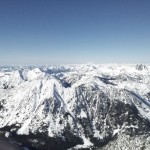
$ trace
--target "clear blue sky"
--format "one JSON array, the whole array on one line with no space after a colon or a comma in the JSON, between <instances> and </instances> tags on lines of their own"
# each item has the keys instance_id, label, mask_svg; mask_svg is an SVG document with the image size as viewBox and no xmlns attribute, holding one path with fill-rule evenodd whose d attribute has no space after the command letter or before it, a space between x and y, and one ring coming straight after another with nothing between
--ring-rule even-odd
<instances>
[{"instance_id":1,"label":"clear blue sky","mask_svg":"<svg viewBox=\"0 0 150 150\"><path fill-rule=\"evenodd\" d=\"M85 63L89 62L98 63L150 63L150 0L0 0L0 64L56 64Z\"/></svg>"}]
</instances>

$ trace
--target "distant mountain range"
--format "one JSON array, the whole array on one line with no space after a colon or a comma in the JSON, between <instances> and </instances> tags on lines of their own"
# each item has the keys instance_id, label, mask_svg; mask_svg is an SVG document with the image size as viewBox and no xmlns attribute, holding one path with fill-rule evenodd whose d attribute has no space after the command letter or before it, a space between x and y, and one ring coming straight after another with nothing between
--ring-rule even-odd
<instances>
[{"instance_id":1,"label":"distant mountain range","mask_svg":"<svg viewBox=\"0 0 150 150\"><path fill-rule=\"evenodd\" d=\"M135 150L148 150L150 146L150 65L134 65L104 64L100 65L92 64L84 64L82 65L70 65L54 67L50 66L10 67L0 67L0 138L5 139L10 142L15 141L19 147L23 149L40 150L67 150L87 149L110 150Z\"/></svg>"}]
</instances>

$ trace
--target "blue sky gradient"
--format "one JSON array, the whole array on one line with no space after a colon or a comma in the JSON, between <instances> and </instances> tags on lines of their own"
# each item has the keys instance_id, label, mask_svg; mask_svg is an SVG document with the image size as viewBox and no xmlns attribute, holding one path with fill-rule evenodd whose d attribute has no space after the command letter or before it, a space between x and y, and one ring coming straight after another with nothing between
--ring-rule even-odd
<instances>
[{"instance_id":1,"label":"blue sky gradient","mask_svg":"<svg viewBox=\"0 0 150 150\"><path fill-rule=\"evenodd\" d=\"M71 0L1 0L0 3L0 65L15 64L61 64L84 63L92 62L95 63L150 63L150 0Z\"/></svg>"}]
</instances>

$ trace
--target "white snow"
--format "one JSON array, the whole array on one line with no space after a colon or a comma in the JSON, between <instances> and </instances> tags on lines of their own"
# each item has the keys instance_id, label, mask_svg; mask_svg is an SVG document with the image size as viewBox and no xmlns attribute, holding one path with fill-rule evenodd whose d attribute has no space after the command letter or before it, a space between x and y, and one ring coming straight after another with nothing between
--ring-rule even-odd
<instances>
[{"instance_id":1,"label":"white snow","mask_svg":"<svg viewBox=\"0 0 150 150\"><path fill-rule=\"evenodd\" d=\"M64 128L69 124L74 133L81 136L84 142L84 145L79 145L76 147L90 147L92 144L89 139L85 137L82 127L77 124L77 127L80 128L80 133L74 126L74 119L78 118L85 119L91 116L91 109L95 116L97 111L97 105L100 101L99 94L101 91L112 100L118 99L125 103L134 104L142 116L150 120L150 95L148 98L148 94L150 91L150 65L145 66L148 69L138 70L136 65L131 65L103 64L99 65L89 64L84 64L82 65L76 65L52 67L45 66L41 67L31 67L1 68L0 73L0 102L3 106L3 109L0 109L0 128L9 125L18 124L19 126L18 134L29 134L29 132L36 132L37 130L42 132L42 128L43 124L47 127L48 133L51 138L57 135L62 136L61 134ZM95 117L92 123L95 137L103 138L103 136L96 128L97 117ZM96 103L95 107L89 106L86 102L95 99ZM119 133L120 128L113 130L113 134ZM81 91L86 89L87 93ZM82 109L83 106L86 106L86 109Z\"/></svg>"},{"instance_id":2,"label":"white snow","mask_svg":"<svg viewBox=\"0 0 150 150\"><path fill-rule=\"evenodd\" d=\"M7 139L10 135L10 133L8 132L7 133L6 131L5 136Z\"/></svg>"},{"instance_id":3,"label":"white snow","mask_svg":"<svg viewBox=\"0 0 150 150\"><path fill-rule=\"evenodd\" d=\"M77 145L74 147L73 148L74 149L78 149L87 148L91 148L89 147L93 146L93 142L92 144L89 139L84 136L82 136L82 137L84 144L78 145ZM72 148L70 149L67 150L71 150Z\"/></svg>"}]
</instances>

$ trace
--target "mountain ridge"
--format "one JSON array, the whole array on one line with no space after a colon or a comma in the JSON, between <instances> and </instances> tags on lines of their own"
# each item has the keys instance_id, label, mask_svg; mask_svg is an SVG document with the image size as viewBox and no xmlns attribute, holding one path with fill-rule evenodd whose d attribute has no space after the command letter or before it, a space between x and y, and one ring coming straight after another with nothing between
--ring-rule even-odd
<instances>
[{"instance_id":1,"label":"mountain ridge","mask_svg":"<svg viewBox=\"0 0 150 150\"><path fill-rule=\"evenodd\" d=\"M18 67L0 68L0 131L2 131L10 134L10 137L16 140L29 148L41 150L56 149L81 149L90 148L95 149L109 144L112 139L117 136L127 135L136 137L136 135L145 136L149 137L150 125L149 121L150 119L150 93L150 65L107 65L84 64L82 65L70 65L55 67L51 66L31 67Z\"/></svg>"}]
</instances>

